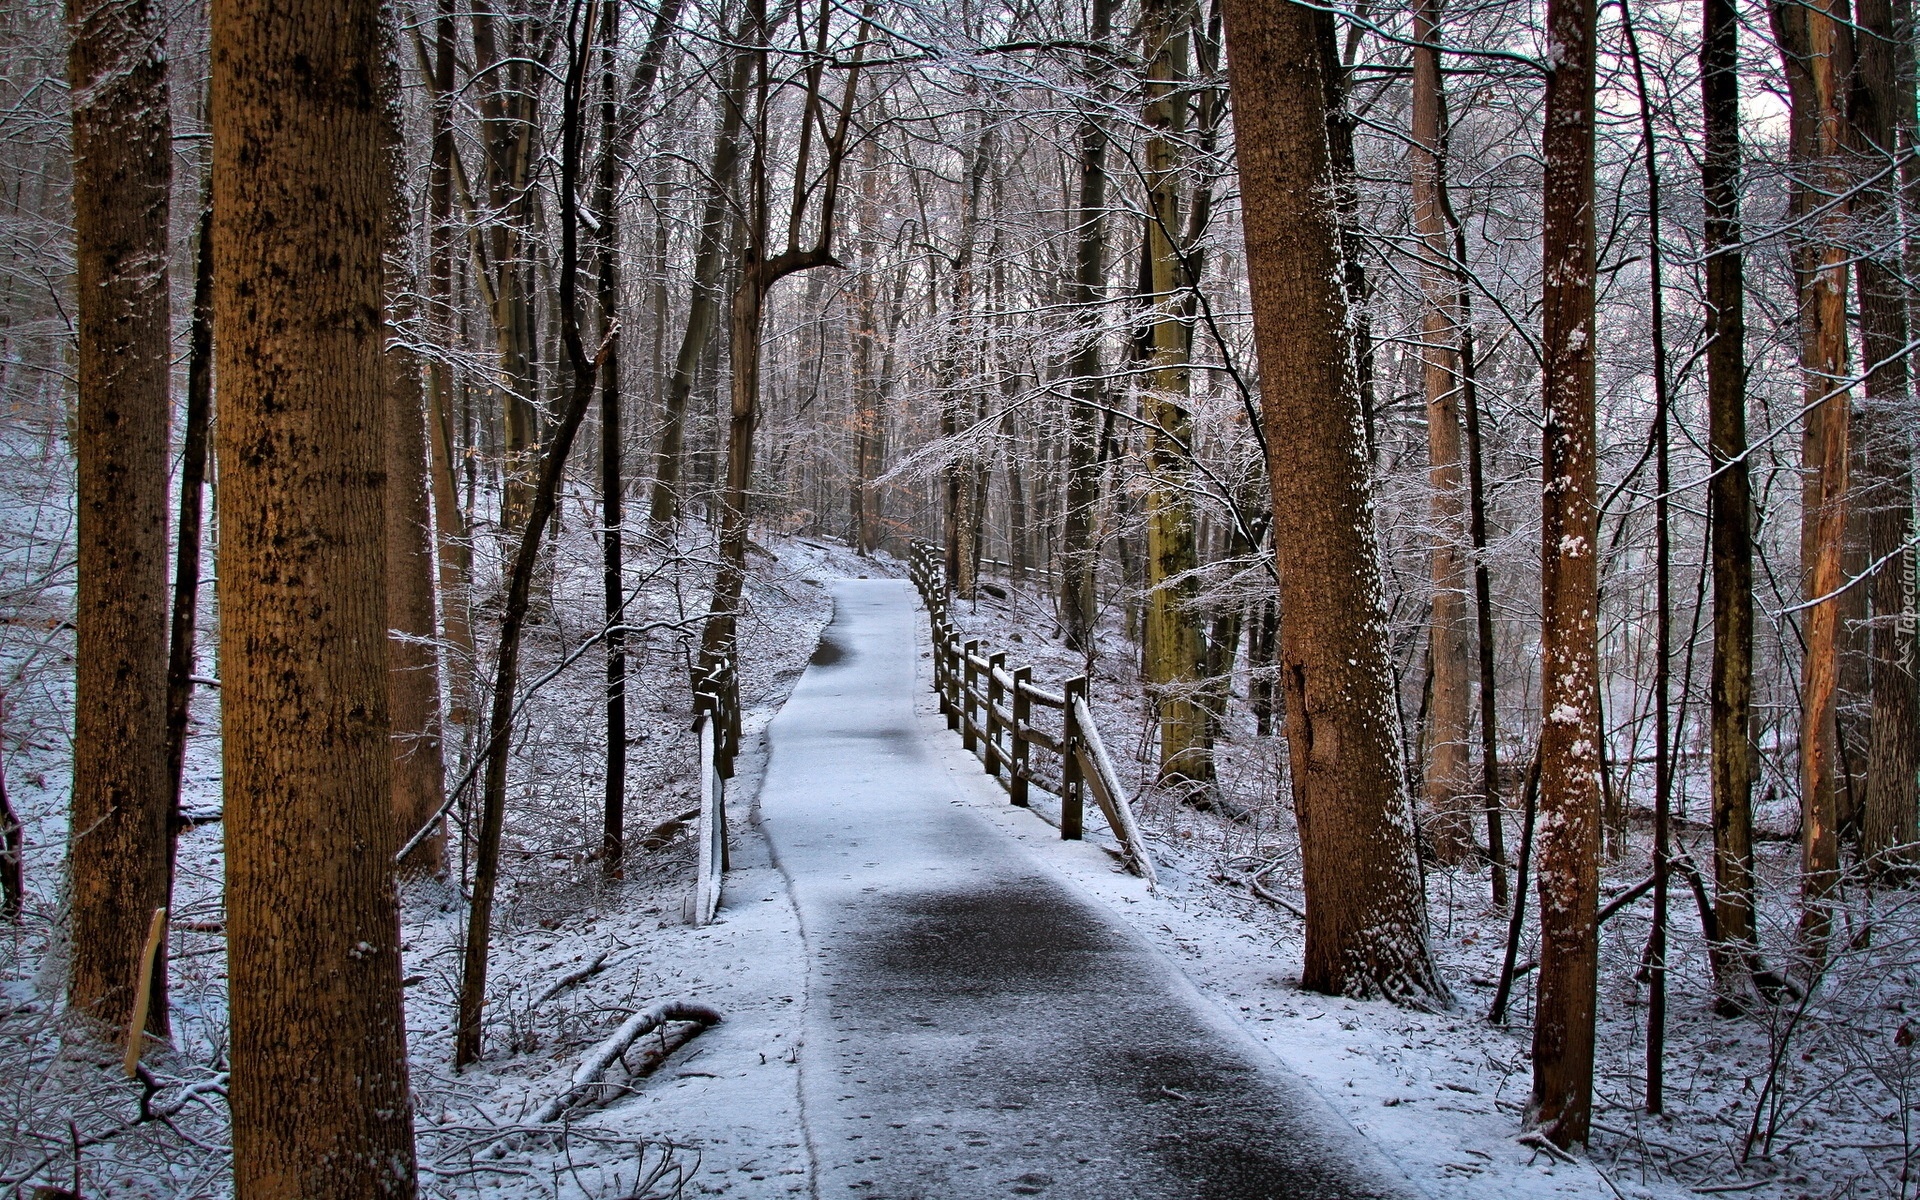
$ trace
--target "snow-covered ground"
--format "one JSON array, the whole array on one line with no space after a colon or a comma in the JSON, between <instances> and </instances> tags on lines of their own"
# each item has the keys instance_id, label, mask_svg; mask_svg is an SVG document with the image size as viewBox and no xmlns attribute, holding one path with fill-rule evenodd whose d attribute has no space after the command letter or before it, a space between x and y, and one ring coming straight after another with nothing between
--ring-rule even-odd
<instances>
[{"instance_id":1,"label":"snow-covered ground","mask_svg":"<svg viewBox=\"0 0 1920 1200\"><path fill-rule=\"evenodd\" d=\"M1570 1164L1519 1143L1532 998L1523 978L1508 1028L1484 1021L1507 922L1488 902L1485 870L1433 869L1428 878L1434 945L1458 1004L1429 1014L1301 992L1299 921L1237 882L1247 868L1295 903L1299 878L1279 744L1237 726L1221 756L1224 789L1257 818L1237 823L1139 788L1149 741L1129 651L1109 628L1094 666L1093 701L1110 746L1132 779L1163 884L1157 895L1113 866L1096 813L1085 844L1063 843L1039 816L1012 809L922 701L922 728L961 792L1007 835L1129 923L1428 1192L1437 1197L1733 1194L1766 1197L1908 1197L1920 1079L1909 1012L1919 996L1920 910L1913 893L1849 894L1844 946L1814 999L1735 1019L1711 1014L1704 946L1686 893L1676 895L1666 1115L1641 1113L1646 988L1633 977L1648 923L1643 900L1605 926L1596 1132L1591 1150ZM831 611L826 584L835 577L905 572L824 541L778 538L755 553L743 649L747 749L732 791L735 864L720 922L698 930L683 922L693 856L684 836L632 862L624 884L602 884L592 857L599 800L598 656L589 654L532 702L517 752L484 1064L456 1076L448 1065L461 905L452 884L409 883L403 923L423 1191L430 1196L579 1197L808 1194L814 1179L800 1112L797 1052L805 961L797 915L751 816L765 726L798 678ZM61 897L71 701L71 479L54 430L12 423L0 451L16 491L1 508L0 763L27 830L28 913L0 930L0 1182L73 1185L89 1196L225 1195L225 1007L218 823L184 836L172 956L175 1045L149 1057L151 1084L121 1080L112 1048L60 1042ZM634 655L631 831L686 810L694 789L683 641L662 636ZM564 1087L580 1055L640 1006L671 997L703 1001L727 1018L662 1059L641 1043L612 1103L571 1113L562 1138L516 1136L513 1128ZM1017 588L959 617L1050 684L1085 668L1053 640L1047 603ZM529 663L553 662L593 630L598 561L583 517L562 540L556 610L529 645ZM1792 843L1761 843L1767 951L1776 959L1794 920ZM218 810L217 708L203 691L187 763L189 811ZM645 593L650 620L700 612L701 549L679 566L662 565ZM1609 892L1644 876L1639 849L1607 871ZM1702 830L1683 832L1696 861L1707 862ZM602 969L571 987L553 985L599 959Z\"/></svg>"},{"instance_id":2,"label":"snow-covered ground","mask_svg":"<svg viewBox=\"0 0 1920 1200\"><path fill-rule=\"evenodd\" d=\"M1844 938L1812 999L1733 1018L1713 1014L1710 970L1692 896L1676 877L1672 902L1665 1113L1644 1113L1646 987L1636 976L1650 925L1648 899L1629 906L1603 926L1594 1134L1588 1150L1569 1165L1516 1141L1530 1087L1531 974L1516 985L1509 1025L1497 1028L1486 1019L1504 948L1509 914L1492 906L1486 869L1427 867L1432 945L1457 1002L1452 1011L1428 1014L1301 991L1302 927L1296 916L1253 895L1239 880L1255 870L1269 891L1300 904L1298 849L1284 792L1283 742L1252 737L1249 723L1236 722L1233 742L1220 753L1223 791L1256 814L1244 823L1188 807L1145 786L1152 772L1146 717L1130 646L1107 627L1090 674L1097 718L1135 793L1163 884L1157 897L1093 846L1062 843L1048 822L1016 809L950 736L950 765L1001 824L1121 911L1212 997L1243 1020L1435 1196L1734 1194L1772 1199L1920 1196L1920 1060L1910 1015L1920 999L1920 895L1849 886ZM957 624L1050 682L1084 672L1087 662L1058 644L1045 600L1019 588L951 609ZM1797 915L1797 844L1782 835L1779 812L1766 810L1756 859L1762 886L1762 954L1776 967L1784 960ZM1603 896L1616 894L1647 877L1647 832L1638 824L1633 850L1604 872ZM1695 863L1711 864L1711 836L1696 824L1676 835ZM1518 961L1531 961L1538 934L1530 910ZM1105 836L1097 812L1088 812L1089 839ZM1518 847L1517 813L1509 813L1508 848Z\"/></svg>"}]
</instances>

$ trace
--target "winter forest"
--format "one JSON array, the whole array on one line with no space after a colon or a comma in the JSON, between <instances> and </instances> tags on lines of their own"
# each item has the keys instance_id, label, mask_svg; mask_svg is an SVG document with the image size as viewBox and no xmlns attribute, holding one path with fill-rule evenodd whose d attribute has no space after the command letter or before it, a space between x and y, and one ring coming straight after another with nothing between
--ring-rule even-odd
<instances>
[{"instance_id":1,"label":"winter forest","mask_svg":"<svg viewBox=\"0 0 1920 1200\"><path fill-rule=\"evenodd\" d=\"M1913 353L1920 330L1920 72L1912 0L418 0L414 0L13 0L0 25L0 1185L24 1197L973 1198L1736 1197L1920 1200L1920 660Z\"/></svg>"}]
</instances>

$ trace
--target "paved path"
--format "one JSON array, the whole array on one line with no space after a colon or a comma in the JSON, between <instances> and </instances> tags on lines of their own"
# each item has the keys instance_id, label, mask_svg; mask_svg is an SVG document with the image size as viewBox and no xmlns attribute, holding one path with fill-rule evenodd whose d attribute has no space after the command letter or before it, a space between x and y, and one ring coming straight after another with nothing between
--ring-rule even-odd
<instances>
[{"instance_id":1,"label":"paved path","mask_svg":"<svg viewBox=\"0 0 1920 1200\"><path fill-rule=\"evenodd\" d=\"M770 753L760 815L803 922L809 968L800 1062L802 1102L820 1197L907 1200L1043 1195L1068 1200L1157 1200L1167 1198L1328 1200L1413 1194L1379 1155L1130 929L972 811L937 761L914 709L916 608L909 583L877 580L836 583L836 616L795 693L769 727Z\"/></svg>"}]
</instances>

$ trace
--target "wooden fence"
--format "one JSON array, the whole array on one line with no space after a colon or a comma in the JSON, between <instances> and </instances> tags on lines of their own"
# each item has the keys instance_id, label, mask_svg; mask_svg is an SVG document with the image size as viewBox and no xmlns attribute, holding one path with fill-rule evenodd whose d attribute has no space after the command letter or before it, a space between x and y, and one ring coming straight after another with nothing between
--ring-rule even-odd
<instances>
[{"instance_id":1,"label":"wooden fence","mask_svg":"<svg viewBox=\"0 0 1920 1200\"><path fill-rule=\"evenodd\" d=\"M1116 838L1128 869L1154 883L1155 871L1123 787L1088 706L1088 680L1083 676L1068 679L1057 693L1034 682L1030 665L1008 668L1006 652L990 648L983 639L964 639L950 621L948 589L941 552L929 542L915 541L909 555L910 574L929 613L932 638L933 686L949 728L960 733L964 747L981 758L985 771L1005 786L1014 805L1028 807L1031 789L1036 786L1059 797L1061 804L1060 834L1064 840L1083 837L1084 798L1090 791Z\"/></svg>"},{"instance_id":2,"label":"wooden fence","mask_svg":"<svg viewBox=\"0 0 1920 1200\"><path fill-rule=\"evenodd\" d=\"M693 683L696 733L699 745L698 860L691 924L703 926L712 920L721 897L723 874L729 867L725 798L726 783L733 775L740 734L740 710L738 680L732 649L726 649L719 661L704 671L697 671Z\"/></svg>"}]
</instances>

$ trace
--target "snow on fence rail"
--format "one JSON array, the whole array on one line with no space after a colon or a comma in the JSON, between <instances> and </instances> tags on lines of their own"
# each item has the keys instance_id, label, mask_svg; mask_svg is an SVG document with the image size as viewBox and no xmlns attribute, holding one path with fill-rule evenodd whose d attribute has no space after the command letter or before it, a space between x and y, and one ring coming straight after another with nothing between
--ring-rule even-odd
<instances>
[{"instance_id":1,"label":"snow on fence rail","mask_svg":"<svg viewBox=\"0 0 1920 1200\"><path fill-rule=\"evenodd\" d=\"M690 922L698 927L712 921L721 896L723 874L729 867L725 799L726 781L732 777L740 732L740 713L738 679L731 647L725 647L708 668L697 672L694 679L695 729L699 744L699 796L697 826L698 863Z\"/></svg>"},{"instance_id":2,"label":"snow on fence rail","mask_svg":"<svg viewBox=\"0 0 1920 1200\"><path fill-rule=\"evenodd\" d=\"M990 650L981 639L963 639L949 620L946 574L938 551L928 542L914 542L910 554L910 574L929 613L933 650L933 686L948 727L961 733L964 748L980 756L986 772L1004 785L1014 806L1029 807L1030 788L1037 785L1061 798L1061 838L1075 840L1083 837L1084 797L1090 791L1118 842L1127 869L1155 884L1156 874L1124 788L1106 750L1087 701L1088 680L1083 676L1068 679L1057 693L1032 682L1030 665L1006 669L1006 652ZM1061 713L1058 735L1034 722L1035 707ZM1058 777L1042 774L1032 757L1036 748L1058 759Z\"/></svg>"}]
</instances>

